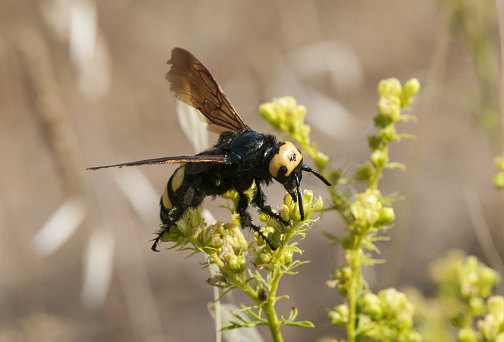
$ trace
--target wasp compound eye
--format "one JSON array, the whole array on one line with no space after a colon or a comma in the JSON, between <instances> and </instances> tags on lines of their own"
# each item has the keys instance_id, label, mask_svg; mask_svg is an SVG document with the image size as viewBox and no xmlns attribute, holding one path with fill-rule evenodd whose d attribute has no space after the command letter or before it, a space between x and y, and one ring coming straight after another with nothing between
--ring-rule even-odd
<instances>
[{"instance_id":1,"label":"wasp compound eye","mask_svg":"<svg viewBox=\"0 0 504 342\"><path fill-rule=\"evenodd\" d=\"M269 164L269 171L272 177L274 178L282 184L286 182L291 174L301 162L303 158L301 154L297 148L290 142L285 142L278 148L278 152L274 155Z\"/></svg>"}]
</instances>

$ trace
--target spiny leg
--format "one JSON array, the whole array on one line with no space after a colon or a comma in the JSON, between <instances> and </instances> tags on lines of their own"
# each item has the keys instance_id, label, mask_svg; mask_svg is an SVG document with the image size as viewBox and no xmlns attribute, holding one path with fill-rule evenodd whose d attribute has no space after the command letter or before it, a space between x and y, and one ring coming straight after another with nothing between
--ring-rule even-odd
<instances>
[{"instance_id":1,"label":"spiny leg","mask_svg":"<svg viewBox=\"0 0 504 342\"><path fill-rule=\"evenodd\" d=\"M165 233L169 233L171 228L176 225L176 222L182 217L185 212L187 208L179 207L174 207L169 211L168 218L161 216L162 223L161 230L156 233L157 237L150 241L154 241L153 245L150 249L156 252L160 252L157 248L158 244L159 244L160 240Z\"/></svg>"},{"instance_id":2,"label":"spiny leg","mask_svg":"<svg viewBox=\"0 0 504 342\"><path fill-rule=\"evenodd\" d=\"M277 249L277 247L273 245L260 229L260 227L253 224L251 216L247 211L249 198L245 193L239 192L239 198L238 205L236 208L237 213L240 215L240 219L243 227L249 227L256 231L259 235L270 247L273 250Z\"/></svg>"},{"instance_id":3,"label":"spiny leg","mask_svg":"<svg viewBox=\"0 0 504 342\"><path fill-rule=\"evenodd\" d=\"M279 221L285 225L289 225L289 222L282 219L282 218L279 214L274 212L270 206L265 204L265 197L262 191L260 184L256 182L256 190L254 194L253 198L251 202L253 205L258 207L260 211L269 216Z\"/></svg>"}]
</instances>

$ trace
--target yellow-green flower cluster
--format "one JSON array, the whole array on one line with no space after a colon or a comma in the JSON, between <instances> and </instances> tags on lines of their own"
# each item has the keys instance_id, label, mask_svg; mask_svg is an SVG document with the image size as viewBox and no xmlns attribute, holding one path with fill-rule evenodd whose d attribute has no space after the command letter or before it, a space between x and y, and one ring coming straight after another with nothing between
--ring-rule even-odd
<instances>
[{"instance_id":1,"label":"yellow-green flower cluster","mask_svg":"<svg viewBox=\"0 0 504 342\"><path fill-rule=\"evenodd\" d=\"M312 190L304 190L302 196L303 208L305 215L305 219L309 219L310 216L314 213L321 210L323 207L323 202L321 197L315 198ZM299 221L301 220L299 211L299 207L297 203L292 200L292 198L288 193L284 197L284 204L279 208L279 212L282 216L295 221Z\"/></svg>"},{"instance_id":2,"label":"yellow-green flower cluster","mask_svg":"<svg viewBox=\"0 0 504 342\"><path fill-rule=\"evenodd\" d=\"M413 330L413 321L414 305L407 301L405 295L393 288L379 291L378 295L365 291L359 299L357 305L358 325L357 329L362 332L362 337L373 340L388 341L421 341L422 339L419 333ZM345 325L348 321L350 312L349 307L345 304L341 304L330 310L328 314L332 324L339 325Z\"/></svg>"},{"instance_id":3,"label":"yellow-green flower cluster","mask_svg":"<svg viewBox=\"0 0 504 342\"><path fill-rule=\"evenodd\" d=\"M266 224L266 228L262 229L263 234L267 236L270 242L279 246L284 245L291 238L297 235L304 236L303 231L299 225L301 222L298 204L294 202L289 194L284 195L283 205L279 207L278 212L281 217L286 221L291 222L291 226L286 229L279 221L261 214L261 218ZM311 190L304 190L302 195L303 207L305 215L305 221L308 221L311 215L323 208L323 202L321 197L315 198ZM257 243L260 247L255 251L254 265L264 267L269 267L268 264L274 259L274 253L256 233L255 235ZM280 264L285 266L291 264L293 257L294 249L283 249L280 258Z\"/></svg>"},{"instance_id":4,"label":"yellow-green flower cluster","mask_svg":"<svg viewBox=\"0 0 504 342\"><path fill-rule=\"evenodd\" d=\"M493 287L499 279L498 274L492 269L485 265L473 256L465 256L462 252L456 251L451 251L447 257L436 262L432 267L431 274L436 283L439 284L441 292L444 296L455 297L468 304L472 312L476 314L481 313L484 306L483 299L490 295Z\"/></svg>"},{"instance_id":5,"label":"yellow-green flower cluster","mask_svg":"<svg viewBox=\"0 0 504 342\"><path fill-rule=\"evenodd\" d=\"M402 164L389 162L389 158L388 143L394 140L399 140L404 137L412 137L409 135L396 133L395 124L398 120L407 121L415 117L401 113L401 108L404 108L411 104L416 94L420 89L420 85L417 79L411 79L402 87L399 81L394 78L379 81L378 90L379 96L378 105L378 113L374 120L376 125L379 129L378 135L368 135L368 144L372 151L371 156L371 163L366 163L358 167L356 171L356 177L361 180L369 182L371 188L376 188L382 168L404 167Z\"/></svg>"},{"instance_id":6,"label":"yellow-green flower cluster","mask_svg":"<svg viewBox=\"0 0 504 342\"><path fill-rule=\"evenodd\" d=\"M361 230L359 233L366 232L369 228L383 225L391 222L396 218L392 207L383 207L381 195L378 190L366 189L364 192L357 195L357 199L350 206L350 211L354 219L356 224L349 227L351 231L356 229Z\"/></svg>"},{"instance_id":7,"label":"yellow-green flower cluster","mask_svg":"<svg viewBox=\"0 0 504 342\"><path fill-rule=\"evenodd\" d=\"M403 88L396 78L385 79L379 82L378 89L379 96L378 107L379 114L375 118L375 124L381 129L379 133L380 139L386 142L399 139L400 137L395 133L395 129L392 125L399 120L407 120L411 117L401 114L401 108L405 108L411 104L416 94L420 88L420 84L417 79L414 78L406 82Z\"/></svg>"},{"instance_id":8,"label":"yellow-green flower cluster","mask_svg":"<svg viewBox=\"0 0 504 342\"><path fill-rule=\"evenodd\" d=\"M296 100L292 97L282 97L261 105L259 109L261 117L273 125L274 128L281 131L287 132L298 141L301 142L306 141L310 133L310 126L304 124L304 118L306 114L306 108L302 105L298 105Z\"/></svg>"},{"instance_id":9,"label":"yellow-green flower cluster","mask_svg":"<svg viewBox=\"0 0 504 342\"><path fill-rule=\"evenodd\" d=\"M460 342L504 342L504 297L500 296L494 296L488 298L486 305L486 312L488 313L476 322L476 329L470 326L462 329L458 332L457 340Z\"/></svg>"},{"instance_id":10,"label":"yellow-green flower cluster","mask_svg":"<svg viewBox=\"0 0 504 342\"><path fill-rule=\"evenodd\" d=\"M310 144L310 126L304 124L304 118L306 114L306 108L302 105L298 105L296 101L293 97L284 97L276 99L271 102L265 103L260 106L260 116L267 121L276 129L287 133L300 144L302 149L314 160L317 169L321 170L329 163L329 157L318 150L315 144Z\"/></svg>"}]
</instances>

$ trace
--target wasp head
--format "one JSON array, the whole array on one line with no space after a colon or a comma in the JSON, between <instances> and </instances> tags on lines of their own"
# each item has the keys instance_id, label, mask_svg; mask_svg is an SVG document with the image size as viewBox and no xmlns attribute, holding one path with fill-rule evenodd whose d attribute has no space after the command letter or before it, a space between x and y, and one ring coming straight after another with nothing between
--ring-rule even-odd
<instances>
[{"instance_id":1,"label":"wasp head","mask_svg":"<svg viewBox=\"0 0 504 342\"><path fill-rule=\"evenodd\" d=\"M331 185L323 176L308 166L303 164L303 156L295 146L290 142L285 142L280 144L276 153L272 158L269 164L269 171L272 177L284 186L286 190L291 196L294 202L298 203L301 219L304 220L304 213L302 199L300 189L300 184L302 177L302 171L307 171L312 173L329 186Z\"/></svg>"}]
</instances>

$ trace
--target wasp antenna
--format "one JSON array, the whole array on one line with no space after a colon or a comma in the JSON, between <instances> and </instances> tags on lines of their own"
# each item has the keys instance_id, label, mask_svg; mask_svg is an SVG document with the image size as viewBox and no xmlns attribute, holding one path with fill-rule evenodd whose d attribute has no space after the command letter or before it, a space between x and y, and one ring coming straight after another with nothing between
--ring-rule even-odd
<instances>
[{"instance_id":1,"label":"wasp antenna","mask_svg":"<svg viewBox=\"0 0 504 342\"><path fill-rule=\"evenodd\" d=\"M300 190L300 186L299 181L297 175L295 177L296 183L297 195L298 199L298 203L301 219L301 221L304 221L304 214L303 203L301 194Z\"/></svg>"},{"instance_id":2,"label":"wasp antenna","mask_svg":"<svg viewBox=\"0 0 504 342\"><path fill-rule=\"evenodd\" d=\"M328 186L332 186L330 185L332 184L319 173L313 169L309 166L307 165L303 165L302 168L303 171L307 171L312 173L323 182Z\"/></svg>"}]
</instances>

